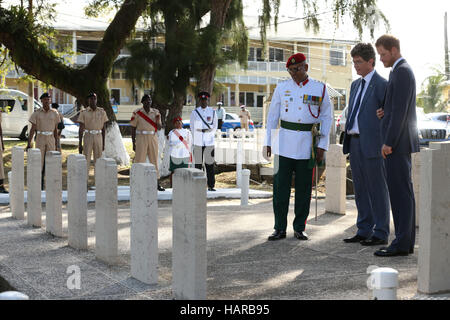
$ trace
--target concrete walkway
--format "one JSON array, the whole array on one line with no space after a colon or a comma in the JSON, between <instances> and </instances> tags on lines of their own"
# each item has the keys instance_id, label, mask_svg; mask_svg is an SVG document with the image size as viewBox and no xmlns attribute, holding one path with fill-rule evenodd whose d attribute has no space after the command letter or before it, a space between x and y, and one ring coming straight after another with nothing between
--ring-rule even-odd
<instances>
[{"instance_id":1,"label":"concrete walkway","mask_svg":"<svg viewBox=\"0 0 450 320\"><path fill-rule=\"evenodd\" d=\"M313 204L306 231L311 239L307 241L299 241L292 236L293 202L292 198L289 218L288 237L282 241L268 242L267 237L272 231L273 222L272 199L252 199L248 207L241 207L238 200L209 200L207 223L207 299L370 299L370 292L366 285L368 275L366 271L369 266L391 267L399 270L399 283L398 296L402 299L421 298L417 294L417 246L414 254L406 257L379 258L372 255L376 248L344 243L342 239L355 234L356 207L353 200L347 200L347 215L323 214L324 200L318 200L319 215L317 221L314 220ZM159 201L159 285L146 285L130 277L130 212L128 203L120 203L119 208L119 240L120 262L118 266L109 266L95 259L94 247L95 243L94 229L95 217L94 206L90 203L88 212L89 228L89 251L76 250L67 246L67 238L57 238L45 233L45 212L43 220L43 228L29 228L24 220L11 219L10 207L0 207L0 273L11 285L35 299L172 299L171 284L172 224L171 201ZM81 278L81 289L68 289L67 282L72 273L66 273L70 266L79 267ZM64 231L67 235L67 210L63 208Z\"/></svg>"}]
</instances>

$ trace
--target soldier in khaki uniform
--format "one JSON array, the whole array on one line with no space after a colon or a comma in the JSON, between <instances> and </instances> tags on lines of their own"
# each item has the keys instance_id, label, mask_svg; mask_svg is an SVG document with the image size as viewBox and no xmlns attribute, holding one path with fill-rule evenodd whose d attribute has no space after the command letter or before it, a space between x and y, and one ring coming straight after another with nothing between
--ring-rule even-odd
<instances>
[{"instance_id":1,"label":"soldier in khaki uniform","mask_svg":"<svg viewBox=\"0 0 450 320\"><path fill-rule=\"evenodd\" d=\"M0 111L0 137L1 141L0 148L0 156L2 159L1 163L0 164L0 193L8 193L4 187L4 184L3 184L5 176L4 174L3 159L4 142L3 141L2 129L1 125L2 115Z\"/></svg>"},{"instance_id":2,"label":"soldier in khaki uniform","mask_svg":"<svg viewBox=\"0 0 450 320\"><path fill-rule=\"evenodd\" d=\"M104 109L100 107L97 107L97 96L95 93L91 93L87 96L88 100L88 107L81 111L77 121L80 125L79 132L79 153L86 155L88 174L90 166L92 152L94 159L94 169L97 158L100 158L104 149L105 135L105 124L108 120L107 115ZM84 135L84 142L82 146L83 137Z\"/></svg>"},{"instance_id":3,"label":"soldier in khaki uniform","mask_svg":"<svg viewBox=\"0 0 450 320\"><path fill-rule=\"evenodd\" d=\"M245 105L241 105L241 109L239 115L240 120L241 124L241 129L248 131L249 129L250 113L249 111L245 109Z\"/></svg>"},{"instance_id":4,"label":"soldier in khaki uniform","mask_svg":"<svg viewBox=\"0 0 450 320\"><path fill-rule=\"evenodd\" d=\"M55 110L50 108L51 96L47 93L43 93L40 98L43 106L41 109L34 111L29 120L32 125L28 139L27 149L32 148L32 139L36 132L35 147L41 150L42 182L42 188L44 187L45 157L47 151L55 151L60 149L57 128L58 124L60 121L59 113Z\"/></svg>"},{"instance_id":5,"label":"soldier in khaki uniform","mask_svg":"<svg viewBox=\"0 0 450 320\"><path fill-rule=\"evenodd\" d=\"M159 185L159 179L160 177L158 167L158 145L157 130L161 129L162 125L160 112L156 108L151 108L152 100L150 95L146 94L141 99L143 107L135 110L132 115L130 122L132 129L132 135L133 149L135 153L134 163L142 163L146 161L146 157L148 157L150 163L154 165L157 172L158 184L158 190L162 191L166 190Z\"/></svg>"}]
</instances>

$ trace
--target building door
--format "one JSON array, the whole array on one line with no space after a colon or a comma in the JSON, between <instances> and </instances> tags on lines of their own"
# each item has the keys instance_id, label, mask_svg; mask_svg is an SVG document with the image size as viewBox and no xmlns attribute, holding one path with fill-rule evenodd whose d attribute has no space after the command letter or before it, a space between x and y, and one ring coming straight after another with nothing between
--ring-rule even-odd
<instances>
[{"instance_id":1,"label":"building door","mask_svg":"<svg viewBox=\"0 0 450 320\"><path fill-rule=\"evenodd\" d=\"M120 89L111 89L111 104L114 105L119 105L120 103ZM112 100L113 99L115 100Z\"/></svg>"},{"instance_id":2,"label":"building door","mask_svg":"<svg viewBox=\"0 0 450 320\"><path fill-rule=\"evenodd\" d=\"M266 96L262 95L258 95L257 98L257 106L258 108L262 108L263 107L264 97Z\"/></svg>"}]
</instances>

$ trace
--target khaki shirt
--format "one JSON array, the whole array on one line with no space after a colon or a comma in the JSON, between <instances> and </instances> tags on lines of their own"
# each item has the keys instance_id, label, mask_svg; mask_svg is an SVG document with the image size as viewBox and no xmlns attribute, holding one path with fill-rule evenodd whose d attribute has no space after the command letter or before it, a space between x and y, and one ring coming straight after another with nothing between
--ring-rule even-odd
<instances>
[{"instance_id":1,"label":"khaki shirt","mask_svg":"<svg viewBox=\"0 0 450 320\"><path fill-rule=\"evenodd\" d=\"M250 119L250 112L247 110L241 110L239 114L240 118L240 121L243 123L245 123L249 121Z\"/></svg>"},{"instance_id":2,"label":"khaki shirt","mask_svg":"<svg viewBox=\"0 0 450 320\"><path fill-rule=\"evenodd\" d=\"M60 117L58 112L55 110L50 108L48 111L45 111L43 107L38 110L34 111L29 120L29 122L36 125L36 130L39 131L53 132L57 126L60 121Z\"/></svg>"},{"instance_id":3,"label":"khaki shirt","mask_svg":"<svg viewBox=\"0 0 450 320\"><path fill-rule=\"evenodd\" d=\"M80 112L80 114L77 120L77 122L84 123L86 131L87 130L102 130L104 126L104 123L108 121L108 118L106 113L104 109L100 107L97 107L94 112L90 107L88 107Z\"/></svg>"},{"instance_id":4,"label":"khaki shirt","mask_svg":"<svg viewBox=\"0 0 450 320\"><path fill-rule=\"evenodd\" d=\"M160 114L159 110L158 110L154 108L150 108L148 114L143 107L133 111L131 120L130 121L130 125L140 131L155 131L155 127L148 122L145 119L136 113L140 111L148 117L157 124L156 117L157 114Z\"/></svg>"}]
</instances>

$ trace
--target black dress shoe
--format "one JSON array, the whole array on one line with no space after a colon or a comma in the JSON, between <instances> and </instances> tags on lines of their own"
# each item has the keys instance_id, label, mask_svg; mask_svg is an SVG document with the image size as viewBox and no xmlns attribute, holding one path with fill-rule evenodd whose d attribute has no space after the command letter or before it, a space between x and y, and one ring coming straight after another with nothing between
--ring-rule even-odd
<instances>
[{"instance_id":1,"label":"black dress shoe","mask_svg":"<svg viewBox=\"0 0 450 320\"><path fill-rule=\"evenodd\" d=\"M216 189L210 187L209 189L208 187L208 191L216 191Z\"/></svg>"},{"instance_id":2,"label":"black dress shoe","mask_svg":"<svg viewBox=\"0 0 450 320\"><path fill-rule=\"evenodd\" d=\"M158 184L157 190L160 191L165 191L165 187L164 189L161 185Z\"/></svg>"},{"instance_id":3,"label":"black dress shoe","mask_svg":"<svg viewBox=\"0 0 450 320\"><path fill-rule=\"evenodd\" d=\"M282 239L286 238L286 231L276 230L275 230L272 235L268 237L269 242L270 241L273 241Z\"/></svg>"},{"instance_id":4,"label":"black dress shoe","mask_svg":"<svg viewBox=\"0 0 450 320\"><path fill-rule=\"evenodd\" d=\"M378 238L374 236L370 238L365 240L360 241L361 245L365 246L369 246L382 245L387 244L387 240L385 240Z\"/></svg>"},{"instance_id":5,"label":"black dress shoe","mask_svg":"<svg viewBox=\"0 0 450 320\"><path fill-rule=\"evenodd\" d=\"M355 243L359 242L358 243L362 241L362 240L366 240L368 238L364 237L363 237L359 235L355 235L354 237L350 238L343 239L344 242L349 243Z\"/></svg>"},{"instance_id":6,"label":"black dress shoe","mask_svg":"<svg viewBox=\"0 0 450 320\"><path fill-rule=\"evenodd\" d=\"M376 251L374 253L375 256L383 257L402 256L406 256L410 253L407 251L403 251L395 250L387 248L383 248Z\"/></svg>"},{"instance_id":7,"label":"black dress shoe","mask_svg":"<svg viewBox=\"0 0 450 320\"><path fill-rule=\"evenodd\" d=\"M295 238L299 239L300 240L308 240L308 236L307 235L304 231L300 231L300 232L295 231L294 234Z\"/></svg>"},{"instance_id":8,"label":"black dress shoe","mask_svg":"<svg viewBox=\"0 0 450 320\"><path fill-rule=\"evenodd\" d=\"M2 185L0 188L0 193L8 194L8 192Z\"/></svg>"}]
</instances>

